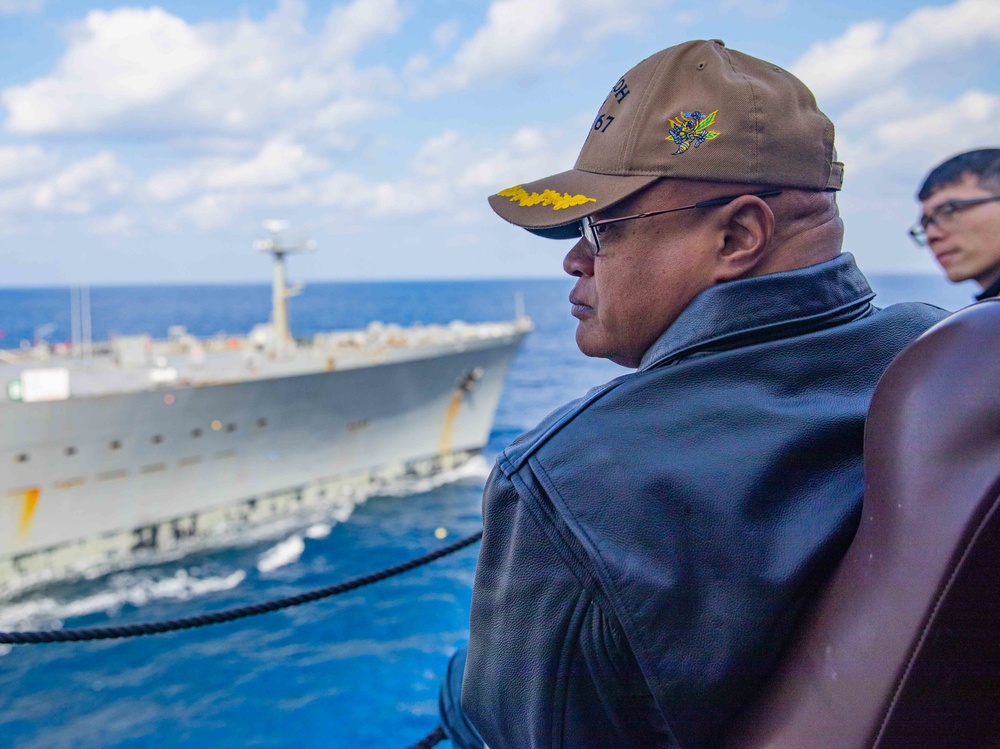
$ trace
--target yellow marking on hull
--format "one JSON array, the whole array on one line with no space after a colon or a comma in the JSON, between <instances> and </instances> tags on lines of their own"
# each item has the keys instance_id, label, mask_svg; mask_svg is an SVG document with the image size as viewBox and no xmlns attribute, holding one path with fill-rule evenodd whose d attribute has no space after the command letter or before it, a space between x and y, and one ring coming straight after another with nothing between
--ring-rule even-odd
<instances>
[{"instance_id":1,"label":"yellow marking on hull","mask_svg":"<svg viewBox=\"0 0 1000 749\"><path fill-rule=\"evenodd\" d=\"M23 506L19 526L19 535L22 539L27 536L29 532L34 514L40 494L40 488L34 487L23 491L22 496Z\"/></svg>"},{"instance_id":2,"label":"yellow marking on hull","mask_svg":"<svg viewBox=\"0 0 1000 749\"><path fill-rule=\"evenodd\" d=\"M459 389L452 394L446 413L444 426L439 441L439 455L443 459L452 452L452 445L454 428L460 406L462 402L464 393Z\"/></svg>"}]
</instances>

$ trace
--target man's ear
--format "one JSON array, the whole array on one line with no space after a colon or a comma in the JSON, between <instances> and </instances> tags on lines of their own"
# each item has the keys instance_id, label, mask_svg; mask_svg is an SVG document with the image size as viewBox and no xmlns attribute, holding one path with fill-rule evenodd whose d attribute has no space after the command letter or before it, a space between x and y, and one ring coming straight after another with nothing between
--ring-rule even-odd
<instances>
[{"instance_id":1,"label":"man's ear","mask_svg":"<svg viewBox=\"0 0 1000 749\"><path fill-rule=\"evenodd\" d=\"M721 233L721 242L717 252L715 282L719 283L749 276L765 258L773 237L775 228L775 217L770 207L763 199L750 195L745 195L718 209Z\"/></svg>"}]
</instances>

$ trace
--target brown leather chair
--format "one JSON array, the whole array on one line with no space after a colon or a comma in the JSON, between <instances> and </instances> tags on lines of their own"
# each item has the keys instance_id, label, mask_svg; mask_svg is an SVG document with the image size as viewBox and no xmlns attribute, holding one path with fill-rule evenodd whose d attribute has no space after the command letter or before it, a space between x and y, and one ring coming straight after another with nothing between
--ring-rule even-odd
<instances>
[{"instance_id":1,"label":"brown leather chair","mask_svg":"<svg viewBox=\"0 0 1000 749\"><path fill-rule=\"evenodd\" d=\"M943 320L900 354L878 383L869 412L865 437L865 501L860 527L851 547L814 607L808 612L776 672L725 744L733 749L1000 749L1000 299L977 303Z\"/></svg>"}]
</instances>

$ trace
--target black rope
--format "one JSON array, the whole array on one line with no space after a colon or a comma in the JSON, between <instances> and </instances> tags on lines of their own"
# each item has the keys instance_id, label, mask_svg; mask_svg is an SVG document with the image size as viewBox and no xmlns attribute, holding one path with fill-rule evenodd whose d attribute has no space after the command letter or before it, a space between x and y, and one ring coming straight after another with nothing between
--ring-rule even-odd
<instances>
[{"instance_id":1,"label":"black rope","mask_svg":"<svg viewBox=\"0 0 1000 749\"><path fill-rule=\"evenodd\" d=\"M432 732L416 743L410 746L408 749L430 749L447 738L447 737L440 723Z\"/></svg>"},{"instance_id":2,"label":"black rope","mask_svg":"<svg viewBox=\"0 0 1000 749\"><path fill-rule=\"evenodd\" d=\"M40 631L0 632L0 644L27 644L115 639L163 633L222 623L271 612L319 600L353 590L420 567L476 543L482 536L482 530L436 550L405 562L333 585L296 595L261 603L238 607L217 612L158 622L142 623L112 627Z\"/></svg>"}]
</instances>

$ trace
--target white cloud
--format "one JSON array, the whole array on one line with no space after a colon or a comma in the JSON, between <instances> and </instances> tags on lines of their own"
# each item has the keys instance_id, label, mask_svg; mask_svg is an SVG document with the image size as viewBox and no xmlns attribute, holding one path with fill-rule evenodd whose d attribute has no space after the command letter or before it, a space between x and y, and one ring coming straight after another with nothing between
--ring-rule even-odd
<instances>
[{"instance_id":1,"label":"white cloud","mask_svg":"<svg viewBox=\"0 0 1000 749\"><path fill-rule=\"evenodd\" d=\"M608 35L630 31L639 27L649 6L664 3L653 0L642 0L625 5L608 3L603 0L493 0L488 7L486 22L467 40L461 44L450 62L440 70L423 76L424 60L411 61L412 89L416 97L433 97L449 91L467 88L478 81L503 78L535 70L556 59L565 59L568 52L558 43L564 39L571 40L576 50L571 54L580 54L579 41L583 38L592 41Z\"/></svg>"},{"instance_id":2,"label":"white cloud","mask_svg":"<svg viewBox=\"0 0 1000 749\"><path fill-rule=\"evenodd\" d=\"M215 194L205 194L181 210L180 215L201 230L220 228L231 224L239 210L233 199L223 195Z\"/></svg>"},{"instance_id":3,"label":"white cloud","mask_svg":"<svg viewBox=\"0 0 1000 749\"><path fill-rule=\"evenodd\" d=\"M12 146L6 147L0 147L0 185L22 181L50 171L55 167L59 160L57 156L33 145L21 147Z\"/></svg>"},{"instance_id":4,"label":"white cloud","mask_svg":"<svg viewBox=\"0 0 1000 749\"><path fill-rule=\"evenodd\" d=\"M132 189L135 182L132 172L111 153L106 151L61 167L57 158L34 147L0 149L0 173L4 164L19 169L6 188L0 183L0 234L20 233L37 230L39 217L61 216L80 221L77 230L98 235L128 236L135 233L138 217L133 209L136 192Z\"/></svg>"},{"instance_id":5,"label":"white cloud","mask_svg":"<svg viewBox=\"0 0 1000 749\"><path fill-rule=\"evenodd\" d=\"M427 73L431 67L431 62L429 56L422 54L418 54L411 57L406 64L403 71L404 75L411 79L415 79Z\"/></svg>"},{"instance_id":6,"label":"white cloud","mask_svg":"<svg viewBox=\"0 0 1000 749\"><path fill-rule=\"evenodd\" d=\"M760 19L771 19L785 14L790 9L790 0L723 0L721 6L722 12L736 11L751 18Z\"/></svg>"},{"instance_id":7,"label":"white cloud","mask_svg":"<svg viewBox=\"0 0 1000 749\"><path fill-rule=\"evenodd\" d=\"M298 0L283 0L272 14L258 22L245 18L236 21L192 24L157 7L91 11L71 33L69 47L52 74L0 92L0 102L7 111L4 129L15 134L130 133L177 135L194 131L208 133L258 133L285 121L285 127L312 128L315 112L344 100L357 102L359 89L388 88L389 73L377 68L361 71L352 66L351 57L378 36L396 31L401 16L395 0L356 0L333 8L321 33L309 33L304 27L305 6Z\"/></svg>"},{"instance_id":8,"label":"white cloud","mask_svg":"<svg viewBox=\"0 0 1000 749\"><path fill-rule=\"evenodd\" d=\"M0 220L13 221L14 217L34 213L84 216L118 202L126 193L132 182L132 173L109 152L104 152L70 164L60 169L53 169L55 162L45 154L35 154L27 160L39 168L33 170L31 178L25 173L8 187L0 189ZM33 149L22 149L30 153Z\"/></svg>"},{"instance_id":9,"label":"white cloud","mask_svg":"<svg viewBox=\"0 0 1000 749\"><path fill-rule=\"evenodd\" d=\"M353 125L368 119L377 114L388 114L395 110L389 105L362 98L355 98L349 96L326 105L317 112L313 121L316 128L324 130L331 129L340 131L349 125Z\"/></svg>"},{"instance_id":10,"label":"white cloud","mask_svg":"<svg viewBox=\"0 0 1000 749\"><path fill-rule=\"evenodd\" d=\"M893 82L900 75L921 63L936 60L953 60L972 53L973 48L981 44L996 45L1000 40L1000 4L992 0L959 0L951 5L919 8L893 26L883 21L868 21L850 26L842 36L832 40L815 44L793 64L791 70L807 84L821 101L832 101L877 90Z\"/></svg>"},{"instance_id":11,"label":"white cloud","mask_svg":"<svg viewBox=\"0 0 1000 749\"><path fill-rule=\"evenodd\" d=\"M136 223L134 216L123 212L117 212L107 216L97 217L92 220L89 225L90 231L95 234L109 236L133 236Z\"/></svg>"},{"instance_id":12,"label":"white cloud","mask_svg":"<svg viewBox=\"0 0 1000 749\"><path fill-rule=\"evenodd\" d=\"M353 217L359 211L369 218L402 217L437 212L448 208L455 198L450 194L448 181L443 179L436 180L418 179L411 177L389 181L373 181L357 174L340 173L331 175L319 183L317 192L319 205L340 210Z\"/></svg>"},{"instance_id":13,"label":"white cloud","mask_svg":"<svg viewBox=\"0 0 1000 749\"><path fill-rule=\"evenodd\" d=\"M432 33L432 38L436 46L443 49L451 45L459 36L461 29L461 24L456 18L437 25Z\"/></svg>"},{"instance_id":14,"label":"white cloud","mask_svg":"<svg viewBox=\"0 0 1000 749\"><path fill-rule=\"evenodd\" d=\"M395 0L355 0L347 5L334 7L328 16L322 41L320 47L328 58L347 60L353 57L370 42L378 37L396 32L402 19L402 14Z\"/></svg>"},{"instance_id":15,"label":"white cloud","mask_svg":"<svg viewBox=\"0 0 1000 749\"><path fill-rule=\"evenodd\" d=\"M476 80L531 68L568 20L568 3L563 0L496 0L489 5L486 24L458 49L450 65L427 80L418 82L417 95L432 96L447 90L465 88Z\"/></svg>"},{"instance_id":16,"label":"white cloud","mask_svg":"<svg viewBox=\"0 0 1000 749\"><path fill-rule=\"evenodd\" d=\"M918 112L910 107L892 117L883 115L874 126L859 131L857 136L841 138L840 152L849 167L851 176L877 170L885 177L885 170L909 172L917 165L917 170L926 170L932 165L955 153L996 141L996 123L1000 116L1000 95L981 91L969 91L950 101L921 106ZM954 121L961 119L961 127L945 128L943 138L941 123Z\"/></svg>"},{"instance_id":17,"label":"white cloud","mask_svg":"<svg viewBox=\"0 0 1000 749\"><path fill-rule=\"evenodd\" d=\"M924 99L917 99L912 96L906 87L900 84L882 90L878 93L851 103L848 109L836 116L836 124L838 128L849 128L870 129L872 124L902 116L907 117L927 107L929 103Z\"/></svg>"},{"instance_id":18,"label":"white cloud","mask_svg":"<svg viewBox=\"0 0 1000 749\"><path fill-rule=\"evenodd\" d=\"M456 181L460 187L481 192L492 192L515 184L532 180L563 171L573 164L580 145L570 137L559 138L538 128L527 127L518 130L504 147L497 149L487 157L475 160L459 172Z\"/></svg>"},{"instance_id":19,"label":"white cloud","mask_svg":"<svg viewBox=\"0 0 1000 749\"><path fill-rule=\"evenodd\" d=\"M685 10L674 13L674 24L681 27L685 27L690 26L702 20L703 14L699 12L690 10Z\"/></svg>"},{"instance_id":20,"label":"white cloud","mask_svg":"<svg viewBox=\"0 0 1000 749\"><path fill-rule=\"evenodd\" d=\"M32 189L32 207L38 210L78 215L88 214L112 199L120 197L127 190L132 178L131 172L109 152L103 152L93 157L70 165L50 178L43 181Z\"/></svg>"},{"instance_id":21,"label":"white cloud","mask_svg":"<svg viewBox=\"0 0 1000 749\"><path fill-rule=\"evenodd\" d=\"M302 145L281 137L267 143L254 158L246 162L214 169L206 175L205 185L212 189L237 189L273 187L291 184L308 174L321 170L326 167L326 161L309 155Z\"/></svg>"},{"instance_id":22,"label":"white cloud","mask_svg":"<svg viewBox=\"0 0 1000 749\"><path fill-rule=\"evenodd\" d=\"M326 168L326 161L308 153L305 147L285 135L268 141L250 159L216 158L201 159L180 168L164 170L153 175L146 184L147 193L154 199L161 202L172 202L200 191L212 191L217 203L226 191L239 193L262 189L292 186L308 176Z\"/></svg>"},{"instance_id":23,"label":"white cloud","mask_svg":"<svg viewBox=\"0 0 1000 749\"><path fill-rule=\"evenodd\" d=\"M996 142L996 121L1000 111L1000 97L991 88L991 67L994 73L1000 36L1000 5L990 0L958 0L947 6L921 6L895 24L876 19L854 24L836 38L814 44L791 68L809 85L836 123L838 152L845 164L849 183L866 190L873 184L900 186L916 185L921 175L939 161L959 151ZM868 199L889 200L887 194ZM941 85L940 81L954 81L952 86Z\"/></svg>"},{"instance_id":24,"label":"white cloud","mask_svg":"<svg viewBox=\"0 0 1000 749\"><path fill-rule=\"evenodd\" d=\"M30 209L32 206L32 192L27 186L19 185L18 186L6 188L0 188L0 222L13 224L12 216Z\"/></svg>"},{"instance_id":25,"label":"white cloud","mask_svg":"<svg viewBox=\"0 0 1000 749\"><path fill-rule=\"evenodd\" d=\"M35 13L41 11L45 4L45 0L0 0L0 15L10 15L22 13Z\"/></svg>"},{"instance_id":26,"label":"white cloud","mask_svg":"<svg viewBox=\"0 0 1000 749\"><path fill-rule=\"evenodd\" d=\"M321 205L352 211L359 211L372 217L411 216L419 214L442 214L454 223L468 223L471 217L483 214L486 195L515 183L527 181L563 170L574 160L576 147L566 148L568 139L562 131L547 132L539 128L521 128L500 145L489 145L465 137L455 130L447 130L429 139L419 148L410 165L410 175L399 180L375 182L356 174L337 173L321 181L318 188Z\"/></svg>"},{"instance_id":27,"label":"white cloud","mask_svg":"<svg viewBox=\"0 0 1000 749\"><path fill-rule=\"evenodd\" d=\"M442 178L455 173L456 161L461 161L464 155L458 152L466 148L466 143L459 132L453 129L448 129L440 134L426 140L417 151L412 161L412 171L421 178Z\"/></svg>"},{"instance_id":28,"label":"white cloud","mask_svg":"<svg viewBox=\"0 0 1000 749\"><path fill-rule=\"evenodd\" d=\"M187 85L193 78L211 65L214 57L211 49L201 41L184 21L158 8L144 9L127 9L109 12L92 10L75 33L70 48L53 75L24 85L7 89L0 97L9 114L5 128L12 133L28 134L93 130L114 120L123 113L166 98Z\"/></svg>"},{"instance_id":29,"label":"white cloud","mask_svg":"<svg viewBox=\"0 0 1000 749\"><path fill-rule=\"evenodd\" d=\"M186 223L202 230L221 228L277 208L329 209L346 221L437 215L446 223L467 223L485 214L485 196L498 189L563 169L571 163L576 149L564 128L527 127L498 142L471 139L452 129L427 139L401 169L401 178L380 180L345 171L329 173L330 164L287 134L272 138L251 154L197 159L183 166L161 170L141 184L111 153L103 152L0 192L0 221L34 212L87 216L86 229L99 235L135 235L144 224L173 230ZM33 159L45 155L32 152Z\"/></svg>"}]
</instances>

